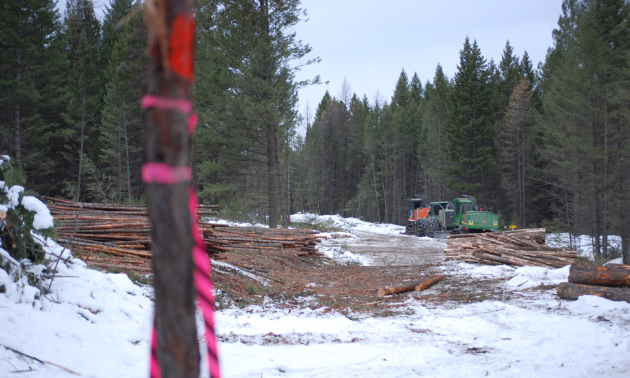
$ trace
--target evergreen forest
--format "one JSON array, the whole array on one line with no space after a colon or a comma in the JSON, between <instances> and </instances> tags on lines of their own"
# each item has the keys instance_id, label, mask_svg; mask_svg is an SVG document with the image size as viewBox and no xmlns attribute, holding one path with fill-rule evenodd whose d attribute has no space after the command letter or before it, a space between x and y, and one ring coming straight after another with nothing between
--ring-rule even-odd
<instances>
[{"instance_id":1,"label":"evergreen forest","mask_svg":"<svg viewBox=\"0 0 630 378\"><path fill-rule=\"evenodd\" d=\"M484 56L473 36L463 36L456 73L445 72L438 63L431 79L401 70L391 98L354 93L347 80L335 93L327 92L316 106L298 110L298 90L304 86L321 84L319 77L300 82L295 76L302 66L319 63L315 52L295 34L293 27L307 18L299 0L196 0L195 110L199 116L193 151L194 182L203 203L220 203L223 217L287 227L290 213L305 212L356 217L372 222L407 223L406 199L418 195L431 201L448 200L467 194L475 196L480 206L500 214L502 225L543 226L550 230L595 236L595 256L608 258L607 235L620 235L626 251L630 238L630 77L630 4L623 0L565 0L545 61L534 66L526 51L515 52L508 40L498 60ZM54 0L0 0L0 153L9 155L23 167L34 194L56 196L75 201L118 203L143 203L145 189L141 180L143 130L140 100L145 86L147 61L147 35L139 0L107 0L102 20L96 17L93 0L67 0L63 15Z\"/></svg>"}]
</instances>

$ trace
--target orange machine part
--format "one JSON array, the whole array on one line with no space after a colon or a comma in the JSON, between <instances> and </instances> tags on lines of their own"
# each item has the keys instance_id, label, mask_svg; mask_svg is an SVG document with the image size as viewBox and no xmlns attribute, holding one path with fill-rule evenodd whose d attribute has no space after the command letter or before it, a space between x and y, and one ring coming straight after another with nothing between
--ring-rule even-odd
<instances>
[{"instance_id":1,"label":"orange machine part","mask_svg":"<svg viewBox=\"0 0 630 378\"><path fill-rule=\"evenodd\" d=\"M429 212L430 208L426 207L428 208L421 208L415 209L412 217L407 220L412 221L417 221L418 219L422 219L427 217L429 214Z\"/></svg>"}]
</instances>

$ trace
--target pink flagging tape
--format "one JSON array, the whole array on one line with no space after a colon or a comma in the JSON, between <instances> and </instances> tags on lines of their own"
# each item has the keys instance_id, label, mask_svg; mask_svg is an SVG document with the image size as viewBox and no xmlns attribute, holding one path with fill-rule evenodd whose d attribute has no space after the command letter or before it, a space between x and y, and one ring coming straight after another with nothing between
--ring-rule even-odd
<instances>
[{"instance_id":1,"label":"pink flagging tape","mask_svg":"<svg viewBox=\"0 0 630 378\"><path fill-rule=\"evenodd\" d=\"M188 166L172 166L164 163L151 162L143 164L142 168L142 178L143 182L147 183L168 184L172 184L184 182L190 182L192 178L191 168Z\"/></svg>"},{"instance_id":2,"label":"pink flagging tape","mask_svg":"<svg viewBox=\"0 0 630 378\"><path fill-rule=\"evenodd\" d=\"M155 326L153 327L152 334L151 352L150 369L150 378L161 378L161 370L158 362L157 355L157 334Z\"/></svg>"},{"instance_id":3,"label":"pink flagging tape","mask_svg":"<svg viewBox=\"0 0 630 378\"><path fill-rule=\"evenodd\" d=\"M193 135L198 121L199 116L195 113L194 113L189 117L188 124L188 133L191 137Z\"/></svg>"},{"instance_id":4,"label":"pink flagging tape","mask_svg":"<svg viewBox=\"0 0 630 378\"><path fill-rule=\"evenodd\" d=\"M153 108L161 110L170 111L177 111L184 114L188 114L192 112L193 106L192 102L184 99L180 99L170 98L152 95L144 95L141 100L141 105L143 109Z\"/></svg>"},{"instance_id":5,"label":"pink flagging tape","mask_svg":"<svg viewBox=\"0 0 630 378\"><path fill-rule=\"evenodd\" d=\"M208 350L208 361L210 378L220 378L221 374L218 356L218 345L214 326L215 322L213 305L215 300L213 292L213 287L211 279L211 264L207 252L205 243L197 221L196 212L198 205L197 197L194 188L190 185L189 192L189 207L192 224L192 230L195 243L193 250L193 260L196 267L194 275L195 286L197 290L197 297L199 305L202 310L205 327L205 337Z\"/></svg>"},{"instance_id":6,"label":"pink flagging tape","mask_svg":"<svg viewBox=\"0 0 630 378\"><path fill-rule=\"evenodd\" d=\"M210 260L207 254L205 243L197 221L196 212L198 205L198 200L194 189L191 185L189 188L189 207L192 224L192 231L195 244L192 251L195 268L193 275L194 279L195 287L197 291L197 301L203 315L205 328L204 333L207 345L209 374L210 378L221 378L220 366L218 356L218 345L214 326L215 322L213 305L215 300L211 278L211 265ZM152 349L150 367L150 374L151 378L161 378L161 372L157 357L157 334L154 326L152 338Z\"/></svg>"}]
</instances>

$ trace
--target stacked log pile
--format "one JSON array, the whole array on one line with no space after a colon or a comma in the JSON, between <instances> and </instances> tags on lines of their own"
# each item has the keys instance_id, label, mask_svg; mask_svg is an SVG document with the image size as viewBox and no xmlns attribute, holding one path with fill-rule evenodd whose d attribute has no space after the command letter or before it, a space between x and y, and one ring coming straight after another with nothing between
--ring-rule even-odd
<instances>
[{"instance_id":1,"label":"stacked log pile","mask_svg":"<svg viewBox=\"0 0 630 378\"><path fill-rule=\"evenodd\" d=\"M104 268L115 267L150 272L151 246L151 226L148 216L148 208L144 205L126 205L71 202L48 197L44 197L51 213L54 217L58 233L58 244L71 249L91 265ZM199 223L208 248L208 253L215 258L220 258L219 254L229 251L234 248L251 249L262 251L272 249L293 252L300 256L325 257L315 249L317 241L321 239L317 231L294 229L271 229L230 227L224 224L210 223ZM218 205L200 205L197 218L218 214Z\"/></svg>"},{"instance_id":2,"label":"stacked log pile","mask_svg":"<svg viewBox=\"0 0 630 378\"><path fill-rule=\"evenodd\" d=\"M575 300L582 295L593 295L602 297L616 301L623 301L630 302L630 265L615 265L607 267L593 265L582 263L576 263L571 265L568 283L561 283L557 288L557 292L559 297L564 299Z\"/></svg>"},{"instance_id":3,"label":"stacked log pile","mask_svg":"<svg viewBox=\"0 0 630 378\"><path fill-rule=\"evenodd\" d=\"M561 248L553 248L545 245L546 228L536 228L499 232L476 233L449 235L445 252L445 261L460 260L468 262L492 265L529 266L540 266L552 268L559 268L573 263L577 259L578 251L566 251Z\"/></svg>"}]
</instances>

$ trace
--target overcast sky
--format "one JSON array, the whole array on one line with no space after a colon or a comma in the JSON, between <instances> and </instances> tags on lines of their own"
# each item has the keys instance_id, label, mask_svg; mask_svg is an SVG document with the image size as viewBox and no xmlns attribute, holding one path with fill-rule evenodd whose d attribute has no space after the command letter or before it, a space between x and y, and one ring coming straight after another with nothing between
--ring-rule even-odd
<instances>
[{"instance_id":1,"label":"overcast sky","mask_svg":"<svg viewBox=\"0 0 630 378\"><path fill-rule=\"evenodd\" d=\"M300 91L300 110L303 111L307 100L315 108L327 89L334 97L339 94L344 77L348 80L354 93L361 97L366 94L371 102L378 91L389 103L396 82L403 67L410 79L415 71L423 83L433 78L437 64L441 64L448 77L452 79L459 61L459 53L467 35L471 40L476 39L485 58L500 61L502 52L508 39L519 58L526 49L535 67L544 60L547 50L552 44L551 32L556 27L561 11L562 0L454 0L446 1L424 0L302 0L303 7L307 9L309 21L296 27L297 37L314 48L310 55L322 57L322 63L304 68L299 74L298 79L312 78L319 73L324 81L331 81L328 85L311 86Z\"/></svg>"}]
</instances>

